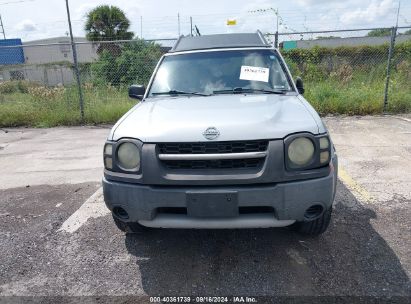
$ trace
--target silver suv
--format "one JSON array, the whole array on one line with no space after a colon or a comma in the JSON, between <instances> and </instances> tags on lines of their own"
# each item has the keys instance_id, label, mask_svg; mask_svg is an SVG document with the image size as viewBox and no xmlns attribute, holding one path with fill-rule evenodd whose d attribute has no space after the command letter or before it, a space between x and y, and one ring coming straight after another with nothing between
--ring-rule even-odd
<instances>
[{"instance_id":1,"label":"silver suv","mask_svg":"<svg viewBox=\"0 0 411 304\"><path fill-rule=\"evenodd\" d=\"M301 78L294 82L280 53L266 42L261 32L249 34L230 34L180 38L172 50L161 58L147 87L136 85L130 87L128 96L142 100L120 119L112 129L104 148L104 198L118 228L127 232L143 231L145 227L214 229L225 228L261 228L289 226L302 233L316 235L326 231L330 220L337 179L337 156L327 130L317 113L303 97L304 90Z\"/></svg>"}]
</instances>

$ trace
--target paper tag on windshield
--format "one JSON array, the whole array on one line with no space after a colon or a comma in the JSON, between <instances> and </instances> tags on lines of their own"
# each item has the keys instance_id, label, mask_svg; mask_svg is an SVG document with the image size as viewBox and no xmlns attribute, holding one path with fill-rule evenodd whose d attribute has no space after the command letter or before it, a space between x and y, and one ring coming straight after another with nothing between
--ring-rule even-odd
<instances>
[{"instance_id":1,"label":"paper tag on windshield","mask_svg":"<svg viewBox=\"0 0 411 304\"><path fill-rule=\"evenodd\" d=\"M269 68L256 67L250 66L241 66L241 70L240 77L241 80L246 80L255 81L268 82L269 80Z\"/></svg>"}]
</instances>

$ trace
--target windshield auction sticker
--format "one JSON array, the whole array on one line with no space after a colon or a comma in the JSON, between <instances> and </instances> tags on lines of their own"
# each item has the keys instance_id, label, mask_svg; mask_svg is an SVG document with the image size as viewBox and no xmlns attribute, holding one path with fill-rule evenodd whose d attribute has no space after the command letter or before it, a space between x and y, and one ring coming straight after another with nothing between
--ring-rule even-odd
<instances>
[{"instance_id":1,"label":"windshield auction sticker","mask_svg":"<svg viewBox=\"0 0 411 304\"><path fill-rule=\"evenodd\" d=\"M255 81L268 82L269 78L269 68L256 67L250 66L241 66L241 70L240 77L241 80L246 80Z\"/></svg>"}]
</instances>

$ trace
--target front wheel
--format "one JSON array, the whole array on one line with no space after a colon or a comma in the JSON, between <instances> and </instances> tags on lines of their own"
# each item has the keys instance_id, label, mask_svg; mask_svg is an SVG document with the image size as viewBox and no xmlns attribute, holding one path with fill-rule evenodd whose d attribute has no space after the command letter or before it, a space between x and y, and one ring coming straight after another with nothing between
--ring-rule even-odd
<instances>
[{"instance_id":1,"label":"front wheel","mask_svg":"<svg viewBox=\"0 0 411 304\"><path fill-rule=\"evenodd\" d=\"M143 226L136 222L124 222L120 220L113 215L112 217L113 217L114 222L118 229L124 232L129 233L141 233L145 231L146 229L147 228Z\"/></svg>"},{"instance_id":2,"label":"front wheel","mask_svg":"<svg viewBox=\"0 0 411 304\"><path fill-rule=\"evenodd\" d=\"M297 222L292 225L291 228L296 231L302 234L314 236L318 236L326 231L329 225L331 218L332 211L332 207L331 207L325 211L320 217L315 220L303 222Z\"/></svg>"}]
</instances>

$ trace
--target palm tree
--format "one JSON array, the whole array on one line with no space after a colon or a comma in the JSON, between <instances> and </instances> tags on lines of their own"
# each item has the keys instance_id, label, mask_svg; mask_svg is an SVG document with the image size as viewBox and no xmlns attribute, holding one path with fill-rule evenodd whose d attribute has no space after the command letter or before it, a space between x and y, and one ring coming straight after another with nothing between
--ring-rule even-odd
<instances>
[{"instance_id":1,"label":"palm tree","mask_svg":"<svg viewBox=\"0 0 411 304\"><path fill-rule=\"evenodd\" d=\"M103 5L96 7L88 13L85 28L87 39L96 43L100 41L131 40L135 34L128 30L130 26L130 22L121 9L115 6ZM115 43L100 43L97 49L97 53L100 54L105 50L116 56L120 55L121 49L119 45Z\"/></svg>"},{"instance_id":2,"label":"palm tree","mask_svg":"<svg viewBox=\"0 0 411 304\"><path fill-rule=\"evenodd\" d=\"M85 26L86 36L88 40L93 41L101 41L124 40L128 40L133 38L134 34L133 32L128 31L130 26L130 22L121 9L115 6L103 5L98 6L89 12L87 16L87 20Z\"/></svg>"}]
</instances>

